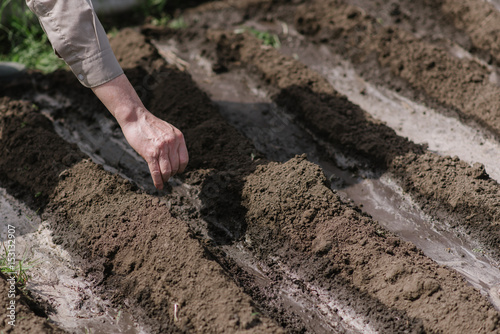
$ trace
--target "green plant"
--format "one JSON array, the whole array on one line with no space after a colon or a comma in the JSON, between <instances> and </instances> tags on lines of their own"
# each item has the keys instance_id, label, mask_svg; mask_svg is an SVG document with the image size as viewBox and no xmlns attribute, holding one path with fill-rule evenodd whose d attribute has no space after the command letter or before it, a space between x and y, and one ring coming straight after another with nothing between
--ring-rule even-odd
<instances>
[{"instance_id":1,"label":"green plant","mask_svg":"<svg viewBox=\"0 0 500 334\"><path fill-rule=\"evenodd\" d=\"M152 24L156 26L166 26L171 19L172 18L168 15L163 15L159 18L153 18L151 21Z\"/></svg>"},{"instance_id":2,"label":"green plant","mask_svg":"<svg viewBox=\"0 0 500 334\"><path fill-rule=\"evenodd\" d=\"M27 271L33 268L37 265L38 260L27 260L27 252L24 253L21 259L16 261L13 266L9 261L9 253L7 248L4 243L2 243L3 251L0 255L0 271L4 274L8 276L12 276L13 275L16 279L16 283L18 284L18 288L22 290L26 288L27 281L31 278Z\"/></svg>"},{"instance_id":3,"label":"green plant","mask_svg":"<svg viewBox=\"0 0 500 334\"><path fill-rule=\"evenodd\" d=\"M118 323L122 315L122 310L120 310L117 315L116 318L116 323Z\"/></svg>"},{"instance_id":4,"label":"green plant","mask_svg":"<svg viewBox=\"0 0 500 334\"><path fill-rule=\"evenodd\" d=\"M254 28L244 27L245 28L238 29L237 28L236 33L242 33L246 31L247 31L254 36L262 41L264 45L271 46L277 49L281 48L281 43L279 38L278 35L265 31L261 31Z\"/></svg>"},{"instance_id":5,"label":"green plant","mask_svg":"<svg viewBox=\"0 0 500 334\"><path fill-rule=\"evenodd\" d=\"M153 17L151 20L151 24L155 25L156 26L167 26L172 29L183 29L189 27L182 16L175 19L171 19L173 18L169 15L167 14L162 14L161 17Z\"/></svg>"},{"instance_id":6,"label":"green plant","mask_svg":"<svg viewBox=\"0 0 500 334\"><path fill-rule=\"evenodd\" d=\"M107 36L111 38L116 36L117 34L118 36L119 31L117 27L114 27L110 28L107 32Z\"/></svg>"},{"instance_id":7,"label":"green plant","mask_svg":"<svg viewBox=\"0 0 500 334\"><path fill-rule=\"evenodd\" d=\"M168 23L168 27L172 29L184 29L188 26L183 17L182 16L172 20Z\"/></svg>"},{"instance_id":8,"label":"green plant","mask_svg":"<svg viewBox=\"0 0 500 334\"><path fill-rule=\"evenodd\" d=\"M143 15L146 17L160 18L164 16L165 16L165 11L168 0L147 0L142 2L142 7Z\"/></svg>"},{"instance_id":9,"label":"green plant","mask_svg":"<svg viewBox=\"0 0 500 334\"><path fill-rule=\"evenodd\" d=\"M48 41L47 37L35 16L27 7L23 1L4 0L0 6L0 18L4 18L5 22L0 25L0 33L10 46L4 53L0 54L0 61L11 61L21 63L30 68L38 69L45 73L51 72L61 68L65 67L65 63L56 56Z\"/></svg>"}]
</instances>

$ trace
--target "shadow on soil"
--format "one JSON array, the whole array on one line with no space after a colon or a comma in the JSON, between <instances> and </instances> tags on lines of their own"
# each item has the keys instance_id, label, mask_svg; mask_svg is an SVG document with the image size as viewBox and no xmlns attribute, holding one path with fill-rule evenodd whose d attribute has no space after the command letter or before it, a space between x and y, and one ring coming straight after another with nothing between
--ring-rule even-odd
<instances>
[{"instance_id":1,"label":"shadow on soil","mask_svg":"<svg viewBox=\"0 0 500 334\"><path fill-rule=\"evenodd\" d=\"M309 128L320 138L326 140L347 156L354 156L368 162L372 167L384 172L389 168L394 158L411 152L423 155L425 148L397 135L393 129L371 118L360 108L349 101L344 96L315 93L308 87L302 87L293 85L282 90L275 97L275 102L296 116L298 120Z\"/></svg>"},{"instance_id":2,"label":"shadow on soil","mask_svg":"<svg viewBox=\"0 0 500 334\"><path fill-rule=\"evenodd\" d=\"M28 92L32 92L32 87L24 83L5 88L4 97L0 97L0 171L0 185L15 197L23 200L29 207L37 212L42 213L54 189L58 184L60 174L84 158L83 154L78 151L75 146L69 145L54 132L51 121L38 112L38 107L29 100L18 99Z\"/></svg>"}]
</instances>

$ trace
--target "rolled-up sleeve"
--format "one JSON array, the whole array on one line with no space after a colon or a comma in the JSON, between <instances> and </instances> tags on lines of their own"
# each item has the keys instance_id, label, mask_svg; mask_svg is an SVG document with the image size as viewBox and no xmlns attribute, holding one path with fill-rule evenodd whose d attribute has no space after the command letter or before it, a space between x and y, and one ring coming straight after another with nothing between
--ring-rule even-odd
<instances>
[{"instance_id":1,"label":"rolled-up sleeve","mask_svg":"<svg viewBox=\"0 0 500 334\"><path fill-rule=\"evenodd\" d=\"M121 75L123 71L112 50L105 32L92 6L91 0L26 0L27 5L37 16L57 55L65 61L82 84L87 87L95 87L103 84Z\"/></svg>"}]
</instances>

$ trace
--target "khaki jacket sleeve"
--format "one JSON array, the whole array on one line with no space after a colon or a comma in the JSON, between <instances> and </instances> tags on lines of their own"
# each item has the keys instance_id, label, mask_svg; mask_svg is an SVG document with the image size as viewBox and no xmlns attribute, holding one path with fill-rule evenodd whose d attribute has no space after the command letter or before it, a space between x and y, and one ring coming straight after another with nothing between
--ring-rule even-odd
<instances>
[{"instance_id":1,"label":"khaki jacket sleeve","mask_svg":"<svg viewBox=\"0 0 500 334\"><path fill-rule=\"evenodd\" d=\"M101 24L92 6L91 0L26 0L27 5L37 16L57 55L65 61L82 84L87 87L95 87L103 84L121 75L123 72L110 46L109 41Z\"/></svg>"}]
</instances>

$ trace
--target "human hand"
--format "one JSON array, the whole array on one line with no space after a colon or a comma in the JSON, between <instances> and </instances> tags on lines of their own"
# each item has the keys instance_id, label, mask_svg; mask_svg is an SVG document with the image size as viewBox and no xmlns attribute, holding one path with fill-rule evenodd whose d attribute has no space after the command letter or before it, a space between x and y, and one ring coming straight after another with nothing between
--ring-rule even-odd
<instances>
[{"instance_id":1,"label":"human hand","mask_svg":"<svg viewBox=\"0 0 500 334\"><path fill-rule=\"evenodd\" d=\"M123 132L128 142L147 162L155 187L160 190L163 189L163 184L172 176L178 173L182 173L185 169L189 160L188 153L183 135L176 127L156 117L145 109L138 112L137 117L132 117L132 121L127 121L120 124Z\"/></svg>"},{"instance_id":2,"label":"human hand","mask_svg":"<svg viewBox=\"0 0 500 334\"><path fill-rule=\"evenodd\" d=\"M183 135L179 130L172 125L156 117L145 108L126 76L122 74L116 78L102 85L91 88L94 92L116 119L120 125L127 141L145 160L148 164L155 187L159 190L163 190L163 183L168 181L171 176L184 171L189 159L187 150Z\"/></svg>"}]
</instances>

